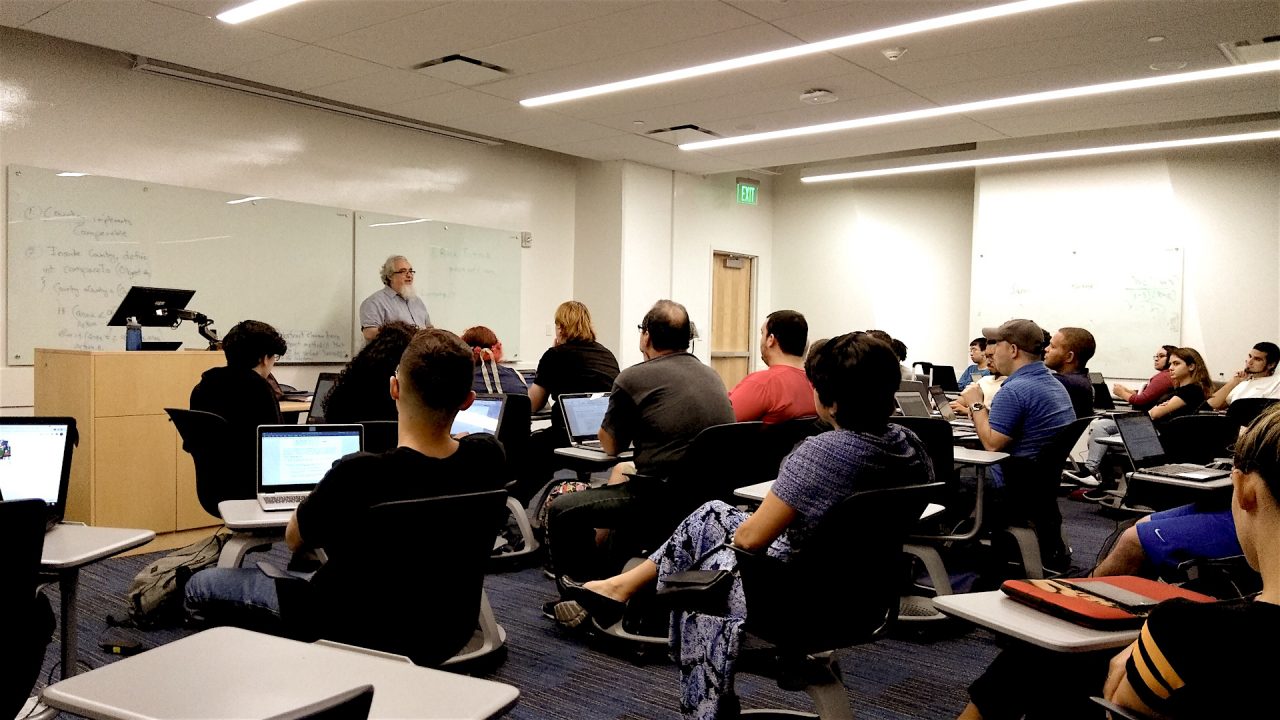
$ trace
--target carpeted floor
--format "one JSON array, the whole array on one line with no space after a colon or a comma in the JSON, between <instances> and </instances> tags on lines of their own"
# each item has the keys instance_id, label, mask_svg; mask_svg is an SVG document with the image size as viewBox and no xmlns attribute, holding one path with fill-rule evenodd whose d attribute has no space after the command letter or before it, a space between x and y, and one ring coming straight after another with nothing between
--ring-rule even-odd
<instances>
[{"instance_id":1,"label":"carpeted floor","mask_svg":"<svg viewBox=\"0 0 1280 720\"><path fill-rule=\"evenodd\" d=\"M480 676L518 686L522 697L507 717L521 719L671 718L677 716L677 678L673 666L660 654L639 661L630 649L605 646L562 630L541 615L541 604L554 597L554 585L538 568L494 570L485 582L496 616L508 634L506 661ZM993 635L949 621L923 635L907 633L844 652L839 659L856 713L866 720L940 719L954 717L967 702L966 688L998 652ZM152 648L190 633L182 628L152 631L107 627L106 616L124 616L123 593L134 574L158 554L108 560L86 568L81 575L79 626L82 666L97 667L119 659L100 650L98 642L109 637L126 637ZM1099 548L1116 523L1096 513L1097 506L1064 500L1060 502L1077 566L1091 567ZM752 676L741 676L737 686L744 708L769 706L811 710L812 706L805 694L784 692L771 682ZM58 676L59 643L50 643L39 686ZM276 547L270 554L283 563L286 559L283 547ZM57 610L56 586L47 591Z\"/></svg>"}]
</instances>

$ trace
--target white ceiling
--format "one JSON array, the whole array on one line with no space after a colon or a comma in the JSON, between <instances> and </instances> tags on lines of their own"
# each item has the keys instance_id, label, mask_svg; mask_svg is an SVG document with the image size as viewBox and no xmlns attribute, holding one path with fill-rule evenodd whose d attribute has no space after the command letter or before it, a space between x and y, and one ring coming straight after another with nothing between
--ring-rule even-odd
<instances>
[{"instance_id":1,"label":"white ceiling","mask_svg":"<svg viewBox=\"0 0 1280 720\"><path fill-rule=\"evenodd\" d=\"M533 109L517 104L523 98L634 77L996 4L997 0L482 0L312 0L234 27L210 18L241 0L0 0L0 25L11 26L339 101L484 136L598 160L624 159L694 173L777 167L956 144L1280 111L1280 77L1273 74L958 116L691 153L646 135L653 130L691 124L728 136L1157 74L1151 63L1186 62L1181 72L1227 66L1216 44L1280 35L1280 0L1097 0L681 82ZM508 72L481 84L460 85L411 68L421 62L458 53L503 68ZM816 107L798 102L802 91L827 88L840 100ZM901 60L890 61L880 51L893 45L908 48Z\"/></svg>"}]
</instances>

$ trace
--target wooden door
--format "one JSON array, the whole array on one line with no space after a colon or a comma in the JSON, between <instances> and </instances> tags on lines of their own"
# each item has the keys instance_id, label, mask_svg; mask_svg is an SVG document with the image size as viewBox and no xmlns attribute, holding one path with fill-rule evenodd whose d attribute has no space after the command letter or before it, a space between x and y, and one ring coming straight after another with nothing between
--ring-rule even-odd
<instances>
[{"instance_id":1,"label":"wooden door","mask_svg":"<svg viewBox=\"0 0 1280 720\"><path fill-rule=\"evenodd\" d=\"M750 372L754 338L757 333L751 321L754 295L754 257L715 252L713 259L712 293L711 366L720 376L727 388L731 389Z\"/></svg>"}]
</instances>

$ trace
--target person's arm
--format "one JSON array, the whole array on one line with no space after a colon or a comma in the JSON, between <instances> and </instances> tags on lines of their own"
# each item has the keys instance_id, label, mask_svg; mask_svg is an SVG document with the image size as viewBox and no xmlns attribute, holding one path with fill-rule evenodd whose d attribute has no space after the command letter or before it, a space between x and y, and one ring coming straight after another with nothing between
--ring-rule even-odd
<instances>
[{"instance_id":1,"label":"person's arm","mask_svg":"<svg viewBox=\"0 0 1280 720\"><path fill-rule=\"evenodd\" d=\"M1129 659L1134 652L1137 641L1135 641L1110 660L1108 674L1103 690L1103 697L1116 705L1153 717L1158 716L1156 712L1144 703L1128 680L1126 669Z\"/></svg>"},{"instance_id":2,"label":"person's arm","mask_svg":"<svg viewBox=\"0 0 1280 720\"><path fill-rule=\"evenodd\" d=\"M1205 401L1215 410L1221 410L1226 408L1229 404L1229 395L1239 384L1247 379L1247 374L1243 371L1239 371L1230 379L1216 392Z\"/></svg>"},{"instance_id":3,"label":"person's arm","mask_svg":"<svg viewBox=\"0 0 1280 720\"><path fill-rule=\"evenodd\" d=\"M376 326L372 327L366 327L362 328L362 333L364 337L367 341L373 340L377 335L379 331L379 327Z\"/></svg>"},{"instance_id":4,"label":"person's arm","mask_svg":"<svg viewBox=\"0 0 1280 720\"><path fill-rule=\"evenodd\" d=\"M797 515L796 511L772 493L768 492L758 509L744 521L734 534L732 541L735 546L750 551L758 551L764 549L778 537L794 520Z\"/></svg>"},{"instance_id":5,"label":"person's arm","mask_svg":"<svg viewBox=\"0 0 1280 720\"><path fill-rule=\"evenodd\" d=\"M597 436L601 443L601 449L609 455L616 455L630 446L632 439L631 427L636 414L635 406L627 392L618 387L615 383L604 418Z\"/></svg>"},{"instance_id":6,"label":"person's arm","mask_svg":"<svg viewBox=\"0 0 1280 720\"><path fill-rule=\"evenodd\" d=\"M290 550L295 552L299 550L304 546L304 542L300 532L296 509L290 518L286 528L285 535L285 540Z\"/></svg>"},{"instance_id":7,"label":"person's arm","mask_svg":"<svg viewBox=\"0 0 1280 720\"><path fill-rule=\"evenodd\" d=\"M1136 393L1125 385L1118 383L1112 385L1112 393L1121 400L1130 401L1130 398Z\"/></svg>"},{"instance_id":8,"label":"person's arm","mask_svg":"<svg viewBox=\"0 0 1280 720\"><path fill-rule=\"evenodd\" d=\"M536 382L529 386L528 391L532 411L537 412L543 409L549 397L548 391Z\"/></svg>"},{"instance_id":9,"label":"person's arm","mask_svg":"<svg viewBox=\"0 0 1280 720\"><path fill-rule=\"evenodd\" d=\"M602 426L598 433L598 438L601 444L601 448L607 455L617 455L620 450L619 444L613 435Z\"/></svg>"},{"instance_id":10,"label":"person's arm","mask_svg":"<svg viewBox=\"0 0 1280 720\"><path fill-rule=\"evenodd\" d=\"M973 421L975 431L986 450L991 451L999 451L1008 446L1012 440L1012 438L992 428L990 424L990 408L985 408L976 412L972 412L972 407L983 400L984 394L980 386L975 383L966 388L961 397L961 402L965 407L970 409L969 415Z\"/></svg>"},{"instance_id":11,"label":"person's arm","mask_svg":"<svg viewBox=\"0 0 1280 720\"><path fill-rule=\"evenodd\" d=\"M1151 409L1148 413L1152 420L1157 420L1181 409L1186 405L1183 399L1175 395L1159 405Z\"/></svg>"}]
</instances>

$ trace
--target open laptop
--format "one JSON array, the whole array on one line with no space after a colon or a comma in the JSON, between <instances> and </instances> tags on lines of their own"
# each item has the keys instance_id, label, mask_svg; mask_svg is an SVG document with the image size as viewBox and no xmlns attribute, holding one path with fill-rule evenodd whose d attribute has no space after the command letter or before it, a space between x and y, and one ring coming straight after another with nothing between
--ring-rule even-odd
<instances>
[{"instance_id":1,"label":"open laptop","mask_svg":"<svg viewBox=\"0 0 1280 720\"><path fill-rule=\"evenodd\" d=\"M41 499L46 505L46 532L61 522L65 514L73 450L78 440L75 419L68 417L0 417L0 500Z\"/></svg>"},{"instance_id":2,"label":"open laptop","mask_svg":"<svg viewBox=\"0 0 1280 720\"><path fill-rule=\"evenodd\" d=\"M339 373L323 372L318 374L316 385L312 397L307 420L307 424L324 424L324 409L323 402L337 380Z\"/></svg>"},{"instance_id":3,"label":"open laptop","mask_svg":"<svg viewBox=\"0 0 1280 720\"><path fill-rule=\"evenodd\" d=\"M934 385L929 388L929 393L935 407L940 417L949 422L955 421L958 417L950 405L950 400L945 393L944 387L940 385Z\"/></svg>"},{"instance_id":4,"label":"open laptop","mask_svg":"<svg viewBox=\"0 0 1280 720\"><path fill-rule=\"evenodd\" d=\"M1115 403L1110 391L1106 384L1103 374L1098 372L1089 372L1088 375L1094 391L1094 409L1111 411L1115 409Z\"/></svg>"},{"instance_id":5,"label":"open laptop","mask_svg":"<svg viewBox=\"0 0 1280 720\"><path fill-rule=\"evenodd\" d=\"M914 392L910 391L902 392L895 392L895 400L903 416L910 417L930 417L931 414L928 407L920 396Z\"/></svg>"},{"instance_id":6,"label":"open laptop","mask_svg":"<svg viewBox=\"0 0 1280 720\"><path fill-rule=\"evenodd\" d=\"M1179 464L1166 464L1167 456L1151 418L1145 413L1132 413L1113 416L1135 469L1145 473L1186 480L1205 481L1226 477L1230 474L1229 470L1211 468L1200 465L1187 463Z\"/></svg>"},{"instance_id":7,"label":"open laptop","mask_svg":"<svg viewBox=\"0 0 1280 720\"><path fill-rule=\"evenodd\" d=\"M363 427L357 424L347 425L295 425L262 425L257 428L257 500L264 511L293 510L320 481L336 460L363 449Z\"/></svg>"},{"instance_id":8,"label":"open laptop","mask_svg":"<svg viewBox=\"0 0 1280 720\"><path fill-rule=\"evenodd\" d=\"M925 383L915 380L901 380L898 389L899 392L915 392L927 406L929 399L927 388Z\"/></svg>"},{"instance_id":9,"label":"open laptop","mask_svg":"<svg viewBox=\"0 0 1280 720\"><path fill-rule=\"evenodd\" d=\"M500 394L478 394L471 406L457 414L450 430L450 434L455 435L463 432L497 434L505 407L506 395Z\"/></svg>"},{"instance_id":10,"label":"open laptop","mask_svg":"<svg viewBox=\"0 0 1280 720\"><path fill-rule=\"evenodd\" d=\"M595 393L561 394L558 404L562 411L571 446L599 451L603 450L597 436L609 404L609 392Z\"/></svg>"}]
</instances>

